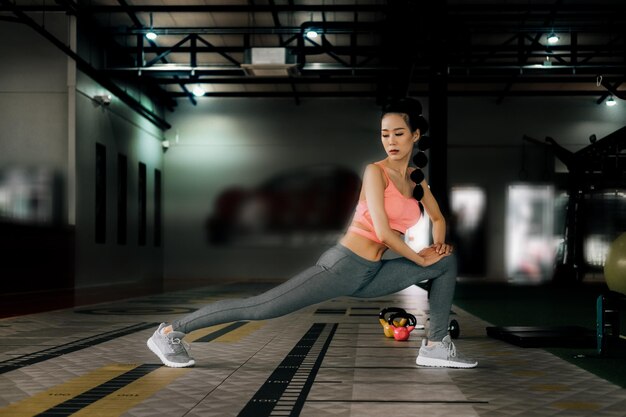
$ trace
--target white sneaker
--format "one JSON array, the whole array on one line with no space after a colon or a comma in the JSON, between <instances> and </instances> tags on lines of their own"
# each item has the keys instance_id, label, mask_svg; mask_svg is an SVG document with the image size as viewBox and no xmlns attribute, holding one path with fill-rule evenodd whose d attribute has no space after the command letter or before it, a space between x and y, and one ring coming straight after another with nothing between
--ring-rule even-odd
<instances>
[{"instance_id":1,"label":"white sneaker","mask_svg":"<svg viewBox=\"0 0 626 417\"><path fill-rule=\"evenodd\" d=\"M416 364L420 366L435 367L458 368L473 368L477 366L478 362L458 356L456 348L449 335L444 337L441 343L431 347L427 347L425 338L422 341L422 345L420 348L418 356L416 359Z\"/></svg>"},{"instance_id":2,"label":"white sneaker","mask_svg":"<svg viewBox=\"0 0 626 417\"><path fill-rule=\"evenodd\" d=\"M165 335L161 333L162 328L168 326L163 322L148 340L147 344L150 350L157 355L162 362L167 366L176 368L193 366L195 363L194 359L189 355L190 346L181 339L186 335L181 332L173 331Z\"/></svg>"}]
</instances>

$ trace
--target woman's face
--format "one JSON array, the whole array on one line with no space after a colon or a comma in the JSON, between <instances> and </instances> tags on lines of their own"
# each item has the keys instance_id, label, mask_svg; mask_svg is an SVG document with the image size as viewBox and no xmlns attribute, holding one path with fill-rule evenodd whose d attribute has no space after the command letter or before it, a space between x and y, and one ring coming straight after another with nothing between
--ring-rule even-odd
<instances>
[{"instance_id":1,"label":"woman's face","mask_svg":"<svg viewBox=\"0 0 626 417\"><path fill-rule=\"evenodd\" d=\"M390 160L401 160L410 158L412 154L414 144L419 137L419 129L412 133L407 123L401 114L397 113L388 113L382 118L381 125L381 141Z\"/></svg>"}]
</instances>

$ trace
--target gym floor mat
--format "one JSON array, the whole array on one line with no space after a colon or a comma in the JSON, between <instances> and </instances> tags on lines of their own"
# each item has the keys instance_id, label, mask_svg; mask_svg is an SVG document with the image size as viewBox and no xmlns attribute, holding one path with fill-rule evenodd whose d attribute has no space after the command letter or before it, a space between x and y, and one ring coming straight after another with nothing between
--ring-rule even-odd
<instances>
[{"instance_id":1,"label":"gym floor mat","mask_svg":"<svg viewBox=\"0 0 626 417\"><path fill-rule=\"evenodd\" d=\"M486 330L488 336L508 342L521 347L582 347L580 348L594 347L596 343L596 336L595 331L579 326L511 326L509 327L487 327Z\"/></svg>"}]
</instances>

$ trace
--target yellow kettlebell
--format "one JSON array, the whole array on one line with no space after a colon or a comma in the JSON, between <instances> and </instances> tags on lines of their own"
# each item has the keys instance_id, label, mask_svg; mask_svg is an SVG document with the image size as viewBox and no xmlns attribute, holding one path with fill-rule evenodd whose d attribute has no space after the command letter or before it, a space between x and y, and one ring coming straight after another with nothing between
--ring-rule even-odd
<instances>
[{"instance_id":1,"label":"yellow kettlebell","mask_svg":"<svg viewBox=\"0 0 626 417\"><path fill-rule=\"evenodd\" d=\"M395 314L400 313L404 313L406 316L406 312L404 309L397 307L389 307L381 310L379 314L379 321L383 329L385 336L389 338L394 338L394 331L393 327L389 324L387 314L391 313ZM406 326L407 318L402 318L393 322L393 326L399 327Z\"/></svg>"}]
</instances>

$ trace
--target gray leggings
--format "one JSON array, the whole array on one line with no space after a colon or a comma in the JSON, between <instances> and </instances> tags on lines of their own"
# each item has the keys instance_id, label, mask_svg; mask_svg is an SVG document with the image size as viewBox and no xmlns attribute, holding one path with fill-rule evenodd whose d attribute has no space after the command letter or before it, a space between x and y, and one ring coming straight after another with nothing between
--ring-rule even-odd
<instances>
[{"instance_id":1,"label":"gray leggings","mask_svg":"<svg viewBox=\"0 0 626 417\"><path fill-rule=\"evenodd\" d=\"M440 341L447 335L448 321L453 298L456 280L456 256L452 254L427 267L422 267L405 258L398 258L389 260L371 261L361 257L342 245L338 244L322 254L316 265L300 273L289 280L259 295L243 299L227 299L212 303L172 323L173 329L185 333L213 325L241 320L262 320L282 316L310 305L341 296L350 296L362 298L370 298L383 296L397 292L422 281L429 280L430 327L428 338L433 341Z\"/></svg>"}]
</instances>

